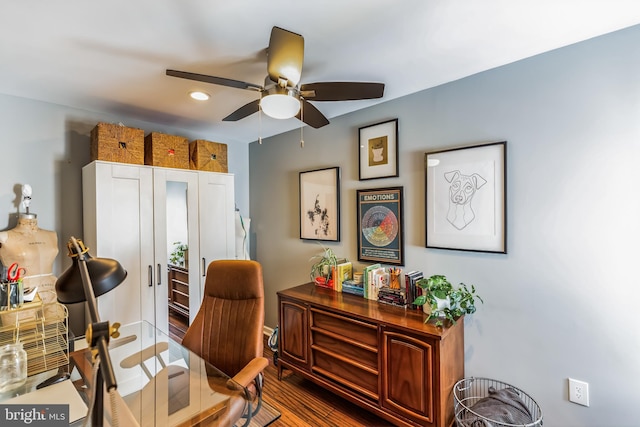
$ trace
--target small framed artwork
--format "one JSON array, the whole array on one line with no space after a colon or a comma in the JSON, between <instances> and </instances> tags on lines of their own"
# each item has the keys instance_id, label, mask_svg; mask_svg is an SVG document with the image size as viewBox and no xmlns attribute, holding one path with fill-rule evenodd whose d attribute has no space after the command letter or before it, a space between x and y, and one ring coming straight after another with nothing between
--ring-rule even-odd
<instances>
[{"instance_id":1,"label":"small framed artwork","mask_svg":"<svg viewBox=\"0 0 640 427\"><path fill-rule=\"evenodd\" d=\"M329 168L300 172L299 179L300 239L311 240L340 241L340 214L339 210L340 190L340 167L331 167Z\"/></svg>"},{"instance_id":2,"label":"small framed artwork","mask_svg":"<svg viewBox=\"0 0 640 427\"><path fill-rule=\"evenodd\" d=\"M394 119L388 121L364 127L359 128L359 180L364 180L389 177L398 177L398 119Z\"/></svg>"},{"instance_id":3,"label":"small framed artwork","mask_svg":"<svg viewBox=\"0 0 640 427\"><path fill-rule=\"evenodd\" d=\"M403 207L403 187L393 187L375 189L357 190L357 201L358 261L364 261L396 265L404 265Z\"/></svg>"},{"instance_id":4,"label":"small framed artwork","mask_svg":"<svg viewBox=\"0 0 640 427\"><path fill-rule=\"evenodd\" d=\"M484 252L506 253L506 141L425 153L425 178L426 248L434 248Z\"/></svg>"}]
</instances>

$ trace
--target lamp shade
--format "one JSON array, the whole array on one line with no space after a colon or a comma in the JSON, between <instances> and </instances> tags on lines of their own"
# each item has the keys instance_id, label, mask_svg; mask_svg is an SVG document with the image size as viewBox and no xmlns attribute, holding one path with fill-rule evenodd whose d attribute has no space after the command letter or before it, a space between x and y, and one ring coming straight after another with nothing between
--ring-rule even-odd
<instances>
[{"instance_id":1,"label":"lamp shade","mask_svg":"<svg viewBox=\"0 0 640 427\"><path fill-rule=\"evenodd\" d=\"M296 116L300 109L300 101L295 92L281 87L277 86L269 90L269 94L262 97L260 101L260 106L263 112L269 116L278 119L287 119Z\"/></svg>"},{"instance_id":2,"label":"lamp shade","mask_svg":"<svg viewBox=\"0 0 640 427\"><path fill-rule=\"evenodd\" d=\"M123 267L118 261L107 258L93 258L88 252L81 240L77 240L82 255L84 255L89 276L95 296L97 297L106 293L118 286L125 280L127 273ZM63 273L58 279L55 284L58 301L65 304L69 304L87 301L85 294L79 265L79 255L71 241L68 245L69 251L69 255L72 259L72 266Z\"/></svg>"}]
</instances>

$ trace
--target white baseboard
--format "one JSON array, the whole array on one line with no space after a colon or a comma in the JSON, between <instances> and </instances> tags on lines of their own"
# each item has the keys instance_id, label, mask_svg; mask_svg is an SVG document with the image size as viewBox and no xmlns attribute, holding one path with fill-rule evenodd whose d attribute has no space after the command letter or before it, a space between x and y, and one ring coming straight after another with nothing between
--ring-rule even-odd
<instances>
[{"instance_id":1,"label":"white baseboard","mask_svg":"<svg viewBox=\"0 0 640 427\"><path fill-rule=\"evenodd\" d=\"M269 327L265 325L263 328L263 332L265 336L270 337L274 330L274 329Z\"/></svg>"}]
</instances>

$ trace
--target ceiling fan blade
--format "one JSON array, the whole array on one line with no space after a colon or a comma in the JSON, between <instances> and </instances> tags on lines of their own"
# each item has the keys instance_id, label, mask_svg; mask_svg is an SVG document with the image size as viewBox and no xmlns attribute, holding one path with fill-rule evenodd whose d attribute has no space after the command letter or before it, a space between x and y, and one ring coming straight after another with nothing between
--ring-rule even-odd
<instances>
[{"instance_id":1,"label":"ceiling fan blade","mask_svg":"<svg viewBox=\"0 0 640 427\"><path fill-rule=\"evenodd\" d=\"M385 84L381 83L361 82L320 82L301 85L300 90L301 96L312 101L334 101L357 100L381 98L383 96Z\"/></svg>"},{"instance_id":2,"label":"ceiling fan blade","mask_svg":"<svg viewBox=\"0 0 640 427\"><path fill-rule=\"evenodd\" d=\"M280 78L285 78L289 81L288 86L296 86L300 80L302 70L304 54L304 38L300 35L284 29L274 26L272 29L267 53L268 57L268 61L267 68L270 79L275 82L278 82Z\"/></svg>"},{"instance_id":3,"label":"ceiling fan blade","mask_svg":"<svg viewBox=\"0 0 640 427\"><path fill-rule=\"evenodd\" d=\"M246 117L259 111L259 107L260 99L258 99L246 104L235 111L223 119L223 121L237 121Z\"/></svg>"},{"instance_id":4,"label":"ceiling fan blade","mask_svg":"<svg viewBox=\"0 0 640 427\"><path fill-rule=\"evenodd\" d=\"M329 121L317 108L307 101L301 98L302 104L301 111L295 116L300 120L309 125L317 129L326 125L329 124Z\"/></svg>"},{"instance_id":5,"label":"ceiling fan blade","mask_svg":"<svg viewBox=\"0 0 640 427\"><path fill-rule=\"evenodd\" d=\"M185 79L220 85L230 87L242 89L255 90L260 91L264 89L261 86L241 81L225 78L194 73L174 70L166 69L166 75Z\"/></svg>"}]
</instances>

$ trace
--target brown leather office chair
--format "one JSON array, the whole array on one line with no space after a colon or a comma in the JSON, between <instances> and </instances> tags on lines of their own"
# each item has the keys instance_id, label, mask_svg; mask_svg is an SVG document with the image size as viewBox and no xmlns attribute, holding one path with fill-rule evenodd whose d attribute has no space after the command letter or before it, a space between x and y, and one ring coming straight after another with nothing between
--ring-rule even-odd
<instances>
[{"instance_id":1,"label":"brown leather office chair","mask_svg":"<svg viewBox=\"0 0 640 427\"><path fill-rule=\"evenodd\" d=\"M263 371L268 365L268 360L263 357L264 295L262 268L258 262L249 260L218 260L210 263L207 270L202 304L193 322L184 336L182 344L256 394L258 402L245 408L232 401L227 415L232 424L243 415L248 415L247 424L251 416L260 409L262 394Z\"/></svg>"}]
</instances>

